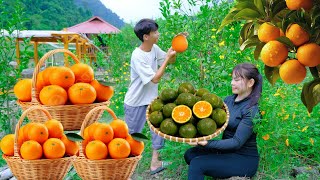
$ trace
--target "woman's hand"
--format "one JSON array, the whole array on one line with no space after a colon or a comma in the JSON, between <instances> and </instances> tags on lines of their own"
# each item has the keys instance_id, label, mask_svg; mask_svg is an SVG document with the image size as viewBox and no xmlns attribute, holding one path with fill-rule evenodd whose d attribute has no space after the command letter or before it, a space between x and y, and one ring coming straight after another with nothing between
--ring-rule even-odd
<instances>
[{"instance_id":1,"label":"woman's hand","mask_svg":"<svg viewBox=\"0 0 320 180\"><path fill-rule=\"evenodd\" d=\"M194 146L198 145L197 142L189 142L188 144L192 146Z\"/></svg>"},{"instance_id":2,"label":"woman's hand","mask_svg":"<svg viewBox=\"0 0 320 180\"><path fill-rule=\"evenodd\" d=\"M200 141L198 142L192 142L188 143L189 145L194 146L198 145L203 146L207 145L208 141Z\"/></svg>"}]
</instances>

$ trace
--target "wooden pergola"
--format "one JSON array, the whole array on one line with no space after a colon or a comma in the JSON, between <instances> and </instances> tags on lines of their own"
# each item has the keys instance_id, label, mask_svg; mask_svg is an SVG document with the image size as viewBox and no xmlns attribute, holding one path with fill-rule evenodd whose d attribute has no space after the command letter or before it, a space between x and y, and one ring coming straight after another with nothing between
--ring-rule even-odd
<instances>
[{"instance_id":1,"label":"wooden pergola","mask_svg":"<svg viewBox=\"0 0 320 180\"><path fill-rule=\"evenodd\" d=\"M101 50L93 44L86 36L75 32L59 31L37 30L27 30L23 31L17 31L13 34L15 38L16 36L16 50L17 62L19 65L20 61L20 42L21 42L26 38L30 38L30 43L32 43L34 48L34 60L35 64L37 64L39 59L38 50L38 45L42 43L58 43L63 44L64 49L69 49L69 45L72 44L75 46L76 52L76 56L81 60L87 55L88 58L90 58L90 62L91 64L92 60L96 60L95 54L89 54L87 53L91 51L88 49L92 49ZM64 64L69 67L69 63L67 58L67 54L65 54L64 57Z\"/></svg>"}]
</instances>

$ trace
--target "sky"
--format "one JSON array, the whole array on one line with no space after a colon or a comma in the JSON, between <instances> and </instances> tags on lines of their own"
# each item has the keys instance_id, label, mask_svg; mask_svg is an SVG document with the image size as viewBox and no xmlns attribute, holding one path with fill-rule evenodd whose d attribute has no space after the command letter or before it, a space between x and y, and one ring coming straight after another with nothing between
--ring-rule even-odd
<instances>
[{"instance_id":1,"label":"sky","mask_svg":"<svg viewBox=\"0 0 320 180\"><path fill-rule=\"evenodd\" d=\"M145 18L149 18L154 19L162 17L161 12L159 9L160 7L159 2L162 0L100 0L107 8L111 10L127 23L135 23L139 21L140 19ZM187 0L181 0L183 1L181 2L185 1Z\"/></svg>"}]
</instances>

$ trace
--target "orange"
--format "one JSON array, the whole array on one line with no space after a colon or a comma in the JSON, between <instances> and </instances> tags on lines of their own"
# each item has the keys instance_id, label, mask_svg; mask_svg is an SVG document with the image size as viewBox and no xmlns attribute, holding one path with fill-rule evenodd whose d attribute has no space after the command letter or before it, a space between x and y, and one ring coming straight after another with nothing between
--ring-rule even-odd
<instances>
[{"instance_id":1,"label":"orange","mask_svg":"<svg viewBox=\"0 0 320 180\"><path fill-rule=\"evenodd\" d=\"M180 52L180 53L185 51L188 47L188 43L187 39L185 35L179 34L180 35L176 35L173 39L172 42L172 46L173 50L177 51L175 52Z\"/></svg>"},{"instance_id":2,"label":"orange","mask_svg":"<svg viewBox=\"0 0 320 180\"><path fill-rule=\"evenodd\" d=\"M144 149L144 142L142 141L138 141L131 137L133 136L129 135L126 138L126 139L128 142L130 146L131 151L130 154L134 156L138 156L142 154Z\"/></svg>"},{"instance_id":3,"label":"orange","mask_svg":"<svg viewBox=\"0 0 320 180\"><path fill-rule=\"evenodd\" d=\"M288 37L292 42L295 46L299 46L309 41L309 36L308 32L303 29L302 27L297 24L293 24L289 26L286 31L286 37Z\"/></svg>"},{"instance_id":4,"label":"orange","mask_svg":"<svg viewBox=\"0 0 320 180\"><path fill-rule=\"evenodd\" d=\"M67 67L61 66L56 68L52 71L50 76L49 78L50 84L54 85L58 85L66 89L70 87L74 84L75 80L75 76L71 69Z\"/></svg>"},{"instance_id":5,"label":"orange","mask_svg":"<svg viewBox=\"0 0 320 180\"><path fill-rule=\"evenodd\" d=\"M314 43L307 43L309 44L305 44L299 47L297 51L297 58L299 62L305 66L312 67L316 66L320 64L320 46Z\"/></svg>"},{"instance_id":6,"label":"orange","mask_svg":"<svg viewBox=\"0 0 320 180\"><path fill-rule=\"evenodd\" d=\"M91 139L89 135L89 126L85 128L83 134L83 139L89 139L90 138Z\"/></svg>"},{"instance_id":7,"label":"orange","mask_svg":"<svg viewBox=\"0 0 320 180\"><path fill-rule=\"evenodd\" d=\"M130 155L131 150L130 145L125 139L119 138L115 138L108 144L108 148L109 152L111 158L115 159L119 159L126 158Z\"/></svg>"},{"instance_id":8,"label":"orange","mask_svg":"<svg viewBox=\"0 0 320 180\"><path fill-rule=\"evenodd\" d=\"M68 97L72 104L90 104L94 102L96 98L96 91L94 88L94 87L87 83L77 83L73 85L68 89Z\"/></svg>"},{"instance_id":9,"label":"orange","mask_svg":"<svg viewBox=\"0 0 320 180\"><path fill-rule=\"evenodd\" d=\"M108 154L108 149L106 145L102 142L99 140L95 140L90 142L86 145L85 151L87 158L93 160L97 160L106 159L106 158Z\"/></svg>"},{"instance_id":10,"label":"orange","mask_svg":"<svg viewBox=\"0 0 320 180\"><path fill-rule=\"evenodd\" d=\"M104 123L100 123L96 128L94 132L93 131L93 136L95 140L99 140L106 144L110 142L113 138L114 137L114 133L112 127L108 124Z\"/></svg>"},{"instance_id":11,"label":"orange","mask_svg":"<svg viewBox=\"0 0 320 180\"><path fill-rule=\"evenodd\" d=\"M28 133L28 138L29 140L33 140L39 142L41 144L45 142L48 138L49 137L49 133L47 128L44 124L40 123L35 123L29 128Z\"/></svg>"},{"instance_id":12,"label":"orange","mask_svg":"<svg viewBox=\"0 0 320 180\"><path fill-rule=\"evenodd\" d=\"M9 156L13 156L14 154L14 143L15 135L13 134L8 134L4 136L1 140L1 149L3 153L4 154Z\"/></svg>"},{"instance_id":13,"label":"orange","mask_svg":"<svg viewBox=\"0 0 320 180\"><path fill-rule=\"evenodd\" d=\"M88 65L83 63L78 63L71 66L71 70L72 70L75 76L75 81L76 83L80 82L89 83L94 80L94 72L92 68Z\"/></svg>"},{"instance_id":14,"label":"orange","mask_svg":"<svg viewBox=\"0 0 320 180\"><path fill-rule=\"evenodd\" d=\"M61 141L64 143L66 150L65 154L71 156L76 155L78 153L79 149L79 144L76 142L69 140L66 135L63 134L62 138L61 136Z\"/></svg>"},{"instance_id":15,"label":"orange","mask_svg":"<svg viewBox=\"0 0 320 180\"><path fill-rule=\"evenodd\" d=\"M129 134L129 129L125 121L118 119L111 121L110 125L112 128L114 132L114 138L126 138Z\"/></svg>"},{"instance_id":16,"label":"orange","mask_svg":"<svg viewBox=\"0 0 320 180\"><path fill-rule=\"evenodd\" d=\"M193 109L193 113L194 113L196 117L201 118L206 118L210 116L212 112L213 109L212 106L209 102L205 101L198 101L195 105L194 103Z\"/></svg>"},{"instance_id":17,"label":"orange","mask_svg":"<svg viewBox=\"0 0 320 180\"><path fill-rule=\"evenodd\" d=\"M51 85L50 82L50 77L53 71L53 70L57 68L56 66L50 66L43 70L42 76L44 83L45 86L50 85Z\"/></svg>"},{"instance_id":18,"label":"orange","mask_svg":"<svg viewBox=\"0 0 320 180\"><path fill-rule=\"evenodd\" d=\"M23 143L25 141L24 134L24 127L26 126L22 126L22 128L21 126L18 132L18 147L20 147Z\"/></svg>"},{"instance_id":19,"label":"orange","mask_svg":"<svg viewBox=\"0 0 320 180\"><path fill-rule=\"evenodd\" d=\"M66 149L64 144L60 139L56 138L49 138L43 145L43 150L45 157L49 159L53 159L62 158L64 156Z\"/></svg>"},{"instance_id":20,"label":"orange","mask_svg":"<svg viewBox=\"0 0 320 180\"><path fill-rule=\"evenodd\" d=\"M37 92L40 92L43 87L45 86L45 82L43 78L43 71L42 71L38 73L37 76L36 88Z\"/></svg>"},{"instance_id":21,"label":"orange","mask_svg":"<svg viewBox=\"0 0 320 180\"><path fill-rule=\"evenodd\" d=\"M29 130L35 123L31 122L29 123L27 123L24 127L23 125L23 130L21 132L23 132L23 136L25 141L28 140L29 140L28 134ZM20 133L20 131L18 132Z\"/></svg>"},{"instance_id":22,"label":"orange","mask_svg":"<svg viewBox=\"0 0 320 180\"><path fill-rule=\"evenodd\" d=\"M175 107L172 112L172 117L174 121L180 124L185 123L189 121L192 115L192 111L191 110L188 106L184 105L179 105Z\"/></svg>"},{"instance_id":23,"label":"orange","mask_svg":"<svg viewBox=\"0 0 320 180\"><path fill-rule=\"evenodd\" d=\"M279 65L285 61L288 56L288 49L285 45L280 42L276 41L270 41L266 44L265 44L261 51L261 58L265 65L269 66L270 67L274 67Z\"/></svg>"},{"instance_id":24,"label":"orange","mask_svg":"<svg viewBox=\"0 0 320 180\"><path fill-rule=\"evenodd\" d=\"M302 82L305 79L306 75L306 71L307 73L305 66L302 65L299 61L295 60L288 60L281 65L279 70L279 74L281 78L285 83L290 84L298 84Z\"/></svg>"},{"instance_id":25,"label":"orange","mask_svg":"<svg viewBox=\"0 0 320 180\"><path fill-rule=\"evenodd\" d=\"M14 93L18 100L25 102L30 102L31 100L31 96L32 80L30 79L22 79L17 82L14 87Z\"/></svg>"},{"instance_id":26,"label":"orange","mask_svg":"<svg viewBox=\"0 0 320 180\"><path fill-rule=\"evenodd\" d=\"M93 86L96 91L97 95L96 100L99 102L103 102L109 100L110 100L114 93L114 90L112 86L105 86L101 84L96 80L93 80L90 84Z\"/></svg>"},{"instance_id":27,"label":"orange","mask_svg":"<svg viewBox=\"0 0 320 180\"><path fill-rule=\"evenodd\" d=\"M99 122L95 122L93 123L86 128L87 130L87 135L85 137L89 137L89 139L93 140L94 138L94 132L95 132L97 128L100 124ZM86 139L88 138L84 138ZM85 136L85 133L84 134Z\"/></svg>"},{"instance_id":28,"label":"orange","mask_svg":"<svg viewBox=\"0 0 320 180\"><path fill-rule=\"evenodd\" d=\"M264 23L259 27L258 32L258 37L261 42L265 42L266 43L270 41L274 40L279 37L280 37L280 29L277 27L269 23L266 22Z\"/></svg>"},{"instance_id":29,"label":"orange","mask_svg":"<svg viewBox=\"0 0 320 180\"><path fill-rule=\"evenodd\" d=\"M302 8L306 10L310 10L313 6L313 0L286 0L286 2L288 9L293 10L298 10Z\"/></svg>"},{"instance_id":30,"label":"orange","mask_svg":"<svg viewBox=\"0 0 320 180\"><path fill-rule=\"evenodd\" d=\"M23 159L30 160L40 159L42 157L43 153L42 147L39 142L32 140L30 140L23 143L20 149L20 153Z\"/></svg>"},{"instance_id":31,"label":"orange","mask_svg":"<svg viewBox=\"0 0 320 180\"><path fill-rule=\"evenodd\" d=\"M64 130L63 126L61 122L55 119L49 119L51 120L47 120L44 124L47 128L49 132L49 138L61 138L64 134Z\"/></svg>"},{"instance_id":32,"label":"orange","mask_svg":"<svg viewBox=\"0 0 320 180\"><path fill-rule=\"evenodd\" d=\"M57 85L50 85L45 87L40 91L39 98L42 104L47 105L55 106L56 105L62 105L66 104L68 97L67 93L65 89Z\"/></svg>"}]
</instances>

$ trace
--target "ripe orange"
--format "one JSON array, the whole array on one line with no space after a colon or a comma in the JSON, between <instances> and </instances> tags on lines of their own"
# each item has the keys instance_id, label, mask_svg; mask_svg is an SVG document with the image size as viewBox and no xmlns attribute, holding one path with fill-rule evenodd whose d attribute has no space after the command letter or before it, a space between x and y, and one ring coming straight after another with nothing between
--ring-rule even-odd
<instances>
[{"instance_id":1,"label":"ripe orange","mask_svg":"<svg viewBox=\"0 0 320 180\"><path fill-rule=\"evenodd\" d=\"M131 152L130 154L134 156L137 156L142 154L144 149L144 142L142 141L138 141L131 137L133 136L129 135L126 138L126 139L128 142L130 146Z\"/></svg>"},{"instance_id":2,"label":"ripe orange","mask_svg":"<svg viewBox=\"0 0 320 180\"><path fill-rule=\"evenodd\" d=\"M79 149L79 144L76 142L69 140L66 135L63 134L62 138L61 136L61 141L64 143L66 150L65 154L71 156L76 155L78 153Z\"/></svg>"},{"instance_id":3,"label":"ripe orange","mask_svg":"<svg viewBox=\"0 0 320 180\"><path fill-rule=\"evenodd\" d=\"M111 158L115 159L119 159L126 158L130 155L131 150L130 145L125 139L119 138L115 138L108 144L108 148L109 152Z\"/></svg>"},{"instance_id":4,"label":"ripe orange","mask_svg":"<svg viewBox=\"0 0 320 180\"><path fill-rule=\"evenodd\" d=\"M188 47L188 43L187 39L185 35L179 34L180 35L176 35L173 39L172 42L172 46L173 50L177 51L175 52L180 52L180 53L185 51Z\"/></svg>"},{"instance_id":5,"label":"ripe orange","mask_svg":"<svg viewBox=\"0 0 320 180\"><path fill-rule=\"evenodd\" d=\"M112 127L114 134L114 138L126 138L129 134L129 129L125 121L118 119L111 121L110 126Z\"/></svg>"},{"instance_id":6,"label":"ripe orange","mask_svg":"<svg viewBox=\"0 0 320 180\"><path fill-rule=\"evenodd\" d=\"M43 70L42 76L44 83L45 86L51 85L50 82L50 77L53 71L53 70L57 68L56 66L50 66Z\"/></svg>"},{"instance_id":7,"label":"ripe orange","mask_svg":"<svg viewBox=\"0 0 320 180\"><path fill-rule=\"evenodd\" d=\"M313 6L313 0L286 0L286 2L288 9L293 10L298 10L302 8L306 10L310 10Z\"/></svg>"},{"instance_id":8,"label":"ripe orange","mask_svg":"<svg viewBox=\"0 0 320 180\"><path fill-rule=\"evenodd\" d=\"M49 138L61 138L64 134L64 130L63 126L61 122L55 119L49 119L51 120L47 120L44 124L47 128L49 132Z\"/></svg>"},{"instance_id":9,"label":"ripe orange","mask_svg":"<svg viewBox=\"0 0 320 180\"><path fill-rule=\"evenodd\" d=\"M114 133L112 127L108 124L104 123L100 123L96 128L94 132L93 131L93 136L95 140L99 140L106 144L110 142L113 138L114 137Z\"/></svg>"},{"instance_id":10,"label":"ripe orange","mask_svg":"<svg viewBox=\"0 0 320 180\"><path fill-rule=\"evenodd\" d=\"M75 80L75 76L71 69L67 67L61 66L56 68L52 71L50 76L49 78L50 84L54 85L58 85L66 89L70 87L74 84Z\"/></svg>"},{"instance_id":11,"label":"ripe orange","mask_svg":"<svg viewBox=\"0 0 320 180\"><path fill-rule=\"evenodd\" d=\"M273 67L277 66L284 62L288 56L288 49L285 45L280 42L276 41L270 41L266 44L265 44L261 51L261 58L265 65L266 64L268 66Z\"/></svg>"},{"instance_id":12,"label":"ripe orange","mask_svg":"<svg viewBox=\"0 0 320 180\"><path fill-rule=\"evenodd\" d=\"M39 98L42 104L47 105L51 105L53 106L58 105L62 105L66 104L68 97L67 93L65 89L57 85L50 85L45 87L40 91Z\"/></svg>"},{"instance_id":13,"label":"ripe orange","mask_svg":"<svg viewBox=\"0 0 320 180\"><path fill-rule=\"evenodd\" d=\"M23 125L23 130L22 130L25 142L27 140L29 140L28 134L30 129L35 123L31 122L29 123L27 123L24 127Z\"/></svg>"},{"instance_id":14,"label":"ripe orange","mask_svg":"<svg viewBox=\"0 0 320 180\"><path fill-rule=\"evenodd\" d=\"M23 143L20 149L20 153L23 159L30 160L40 159L42 157L43 153L42 147L39 142L32 140L30 140Z\"/></svg>"},{"instance_id":15,"label":"ripe orange","mask_svg":"<svg viewBox=\"0 0 320 180\"><path fill-rule=\"evenodd\" d=\"M22 126L22 128L21 126L18 132L18 147L20 147L23 143L25 140L24 135L23 131L24 133L24 127L26 126Z\"/></svg>"},{"instance_id":16,"label":"ripe orange","mask_svg":"<svg viewBox=\"0 0 320 180\"><path fill-rule=\"evenodd\" d=\"M3 153L4 154L9 156L13 156L14 154L14 141L15 135L13 134L8 134L4 136L1 140L1 149Z\"/></svg>"},{"instance_id":17,"label":"ripe orange","mask_svg":"<svg viewBox=\"0 0 320 180\"><path fill-rule=\"evenodd\" d=\"M29 128L28 133L28 139L36 141L41 144L45 142L48 138L49 137L49 133L47 128L44 124L40 123L35 123Z\"/></svg>"},{"instance_id":18,"label":"ripe orange","mask_svg":"<svg viewBox=\"0 0 320 180\"><path fill-rule=\"evenodd\" d=\"M179 105L175 107L172 111L172 119L176 122L180 124L185 123L189 121L192 115L192 111L191 110L188 106L184 105Z\"/></svg>"},{"instance_id":19,"label":"ripe orange","mask_svg":"<svg viewBox=\"0 0 320 180\"><path fill-rule=\"evenodd\" d=\"M90 84L93 86L96 91L97 95L96 99L97 99L98 102L103 102L109 100L110 100L114 93L114 90L112 86L105 86L101 84L96 80L93 80Z\"/></svg>"},{"instance_id":20,"label":"ripe orange","mask_svg":"<svg viewBox=\"0 0 320 180\"><path fill-rule=\"evenodd\" d=\"M64 156L66 149L64 144L60 139L56 138L49 138L43 145L43 150L45 157L49 159L53 159L62 158Z\"/></svg>"},{"instance_id":21,"label":"ripe orange","mask_svg":"<svg viewBox=\"0 0 320 180\"><path fill-rule=\"evenodd\" d=\"M279 28L266 22L264 23L259 27L258 32L258 37L261 42L265 42L266 43L270 41L274 40L280 36L280 30Z\"/></svg>"},{"instance_id":22,"label":"ripe orange","mask_svg":"<svg viewBox=\"0 0 320 180\"><path fill-rule=\"evenodd\" d=\"M297 51L297 58L299 62L305 66L312 67L316 66L320 64L320 46L315 43L307 43L309 44L305 44L299 47Z\"/></svg>"},{"instance_id":23,"label":"ripe orange","mask_svg":"<svg viewBox=\"0 0 320 180\"><path fill-rule=\"evenodd\" d=\"M99 140L95 140L90 142L86 145L85 151L87 158L93 160L97 160L106 159L106 158L108 154L108 149L106 145L102 142Z\"/></svg>"},{"instance_id":24,"label":"ripe orange","mask_svg":"<svg viewBox=\"0 0 320 180\"><path fill-rule=\"evenodd\" d=\"M97 128L100 124L99 122L95 122L93 123L86 128L87 130L87 135L85 137L89 137L89 139L94 140L94 132L95 132ZM88 138L84 138L86 139ZM84 134L85 136L85 133Z\"/></svg>"},{"instance_id":25,"label":"ripe orange","mask_svg":"<svg viewBox=\"0 0 320 180\"><path fill-rule=\"evenodd\" d=\"M289 26L286 31L286 37L288 37L292 42L295 46L299 46L309 41L309 36L308 32L303 29L300 25L296 24L293 24Z\"/></svg>"},{"instance_id":26,"label":"ripe orange","mask_svg":"<svg viewBox=\"0 0 320 180\"><path fill-rule=\"evenodd\" d=\"M298 84L302 82L306 76L306 69L299 61L295 60L288 60L281 65L279 70L279 74L281 78L285 83L290 84Z\"/></svg>"},{"instance_id":27,"label":"ripe orange","mask_svg":"<svg viewBox=\"0 0 320 180\"><path fill-rule=\"evenodd\" d=\"M85 128L83 134L83 139L87 139L87 140L91 139L89 135L89 126Z\"/></svg>"},{"instance_id":28,"label":"ripe orange","mask_svg":"<svg viewBox=\"0 0 320 180\"><path fill-rule=\"evenodd\" d=\"M14 93L17 98L21 101L26 102L30 102L31 100L31 96L32 80L30 79L22 79L17 82L14 87Z\"/></svg>"},{"instance_id":29,"label":"ripe orange","mask_svg":"<svg viewBox=\"0 0 320 180\"><path fill-rule=\"evenodd\" d=\"M94 88L94 87L87 83L77 83L73 85L68 89L68 97L72 104L90 104L94 102L96 98L96 91Z\"/></svg>"},{"instance_id":30,"label":"ripe orange","mask_svg":"<svg viewBox=\"0 0 320 180\"><path fill-rule=\"evenodd\" d=\"M42 71L38 73L37 76L36 88L37 92L40 92L43 87L45 86L45 82L43 78L43 71Z\"/></svg>"},{"instance_id":31,"label":"ripe orange","mask_svg":"<svg viewBox=\"0 0 320 180\"><path fill-rule=\"evenodd\" d=\"M76 83L80 82L89 83L94 79L94 72L92 68L88 65L83 63L78 63L71 66L71 70L72 70L75 76L75 81Z\"/></svg>"}]
</instances>

